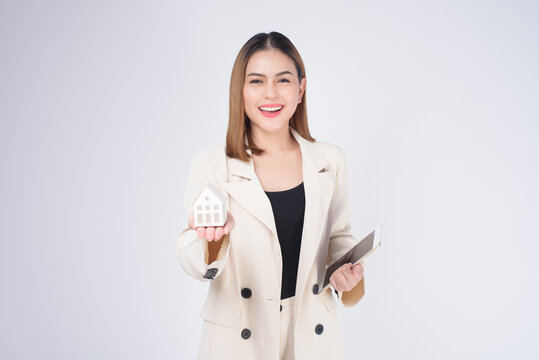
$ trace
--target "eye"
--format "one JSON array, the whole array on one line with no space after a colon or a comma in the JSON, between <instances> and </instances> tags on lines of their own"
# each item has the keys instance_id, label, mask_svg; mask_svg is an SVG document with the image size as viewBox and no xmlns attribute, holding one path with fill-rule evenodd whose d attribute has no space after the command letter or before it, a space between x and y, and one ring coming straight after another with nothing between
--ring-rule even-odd
<instances>
[{"instance_id":1,"label":"eye","mask_svg":"<svg viewBox=\"0 0 539 360\"><path fill-rule=\"evenodd\" d=\"M251 80L250 83L256 83L260 81L259 79L253 79L255 80Z\"/></svg>"},{"instance_id":2,"label":"eye","mask_svg":"<svg viewBox=\"0 0 539 360\"><path fill-rule=\"evenodd\" d=\"M286 82L291 82L287 79L282 79L278 81L284 80L282 81Z\"/></svg>"}]
</instances>

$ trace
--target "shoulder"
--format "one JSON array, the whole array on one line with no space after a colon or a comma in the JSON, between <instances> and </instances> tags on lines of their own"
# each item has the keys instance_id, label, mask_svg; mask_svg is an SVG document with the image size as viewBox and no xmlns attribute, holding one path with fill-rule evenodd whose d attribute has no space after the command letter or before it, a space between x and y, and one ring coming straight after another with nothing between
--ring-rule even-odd
<instances>
[{"instance_id":1,"label":"shoulder","mask_svg":"<svg viewBox=\"0 0 539 360\"><path fill-rule=\"evenodd\" d=\"M192 157L193 161L198 161L214 163L220 159L226 157L225 148L225 144L217 144L219 145L214 145L206 148L195 153Z\"/></svg>"},{"instance_id":2,"label":"shoulder","mask_svg":"<svg viewBox=\"0 0 539 360\"><path fill-rule=\"evenodd\" d=\"M211 174L218 179L226 177L226 149L224 144L218 144L206 148L197 152L192 156L191 163L191 167L195 171Z\"/></svg>"},{"instance_id":3,"label":"shoulder","mask_svg":"<svg viewBox=\"0 0 539 360\"><path fill-rule=\"evenodd\" d=\"M343 150L339 145L323 141L318 140L312 143L311 143L313 148L317 153L319 157L325 158L328 163L332 165L332 167L336 169L340 167L341 163L345 160L345 154Z\"/></svg>"},{"instance_id":4,"label":"shoulder","mask_svg":"<svg viewBox=\"0 0 539 360\"><path fill-rule=\"evenodd\" d=\"M339 158L343 156L344 156L344 152L340 146L336 144L318 140L313 143L319 150L324 152L328 156L334 158Z\"/></svg>"}]
</instances>

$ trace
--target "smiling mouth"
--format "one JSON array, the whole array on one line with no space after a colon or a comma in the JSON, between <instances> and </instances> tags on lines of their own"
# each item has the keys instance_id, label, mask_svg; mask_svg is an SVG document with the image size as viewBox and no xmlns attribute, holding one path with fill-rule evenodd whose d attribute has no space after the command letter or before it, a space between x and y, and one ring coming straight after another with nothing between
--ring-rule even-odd
<instances>
[{"instance_id":1,"label":"smiling mouth","mask_svg":"<svg viewBox=\"0 0 539 360\"><path fill-rule=\"evenodd\" d=\"M281 106L267 107L262 107L264 106L259 107L259 111L260 110L263 112L271 113L275 113L279 111L283 108L282 104Z\"/></svg>"},{"instance_id":2,"label":"smiling mouth","mask_svg":"<svg viewBox=\"0 0 539 360\"><path fill-rule=\"evenodd\" d=\"M284 107L283 105L280 105L276 106L263 106L259 107L259 112L260 110L261 114L267 118L273 118L278 116L282 111Z\"/></svg>"}]
</instances>

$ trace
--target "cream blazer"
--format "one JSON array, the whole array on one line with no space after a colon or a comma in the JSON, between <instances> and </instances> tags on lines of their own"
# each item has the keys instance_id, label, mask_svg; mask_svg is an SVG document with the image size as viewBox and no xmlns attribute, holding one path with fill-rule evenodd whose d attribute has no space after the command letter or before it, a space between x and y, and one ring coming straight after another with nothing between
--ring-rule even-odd
<instances>
[{"instance_id":1,"label":"cream blazer","mask_svg":"<svg viewBox=\"0 0 539 360\"><path fill-rule=\"evenodd\" d=\"M280 301L282 258L271 204L256 175L252 159L247 162L225 156L225 145L217 145L195 154L191 161L184 198L184 206L190 213L195 199L210 181L219 188L227 198L226 208L235 218L236 226L223 241L216 260L209 264L207 240L198 238L196 231L185 226L177 235L176 254L182 267L187 274L202 282L209 282L208 296L199 314L204 320L198 355L198 359L279 360L280 336ZM364 278L350 291L334 295L330 288L318 294L318 286L322 281L327 267L358 242L351 232L349 202L348 177L345 155L339 146L319 141L311 142L301 137L294 128L288 128L300 145L306 204L295 295L295 359L344 359L342 339L335 298L346 307L354 306L364 295Z\"/></svg>"}]
</instances>

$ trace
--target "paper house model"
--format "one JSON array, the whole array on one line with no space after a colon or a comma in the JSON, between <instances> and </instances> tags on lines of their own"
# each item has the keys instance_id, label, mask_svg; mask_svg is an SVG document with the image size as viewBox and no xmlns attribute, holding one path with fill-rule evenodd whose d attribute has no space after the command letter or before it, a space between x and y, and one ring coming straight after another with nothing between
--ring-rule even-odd
<instances>
[{"instance_id":1,"label":"paper house model","mask_svg":"<svg viewBox=\"0 0 539 360\"><path fill-rule=\"evenodd\" d=\"M226 222L227 218L226 214L226 200L221 191L216 186L211 183L209 183L201 192L195 200L193 205L194 219L194 227L223 226Z\"/></svg>"}]
</instances>

